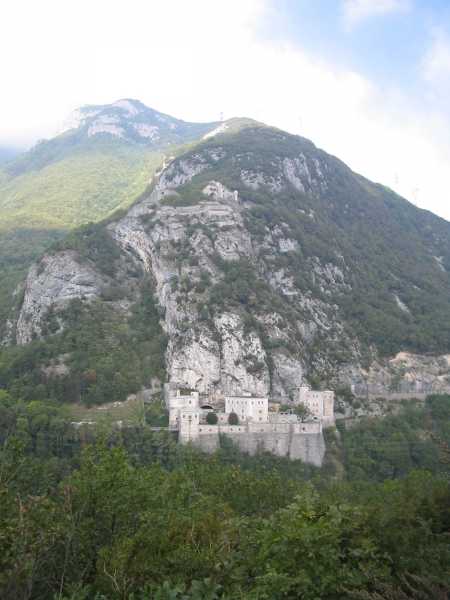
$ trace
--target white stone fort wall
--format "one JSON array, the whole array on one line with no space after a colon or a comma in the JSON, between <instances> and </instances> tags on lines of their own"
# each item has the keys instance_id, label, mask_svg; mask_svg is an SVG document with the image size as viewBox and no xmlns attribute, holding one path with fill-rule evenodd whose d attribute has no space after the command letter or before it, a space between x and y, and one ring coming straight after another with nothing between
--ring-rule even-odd
<instances>
[{"instance_id":1,"label":"white stone fort wall","mask_svg":"<svg viewBox=\"0 0 450 600\"><path fill-rule=\"evenodd\" d=\"M192 441L192 443L203 451L208 453L212 453L220 448L220 437L217 431L215 433L207 432L202 432L201 438L200 436L195 440Z\"/></svg>"},{"instance_id":2,"label":"white stone fort wall","mask_svg":"<svg viewBox=\"0 0 450 600\"><path fill-rule=\"evenodd\" d=\"M291 423L279 422L277 423L248 423L240 425L216 425L200 424L198 428L198 436L209 434L247 434L251 433L255 434L259 433L263 434L280 433L288 434L292 431L293 434L315 434L323 432L321 422Z\"/></svg>"},{"instance_id":3,"label":"white stone fort wall","mask_svg":"<svg viewBox=\"0 0 450 600\"><path fill-rule=\"evenodd\" d=\"M321 466L325 453L325 444L319 423L301 423L291 428L289 424L262 424L266 427L256 424L245 426L236 426L200 425L197 437L190 441L205 452L215 452L220 446L220 434L225 434L241 451L250 455L255 455L262 452L270 452L277 456L293 459L299 459L306 463ZM308 431L302 431L301 426L310 426Z\"/></svg>"},{"instance_id":4,"label":"white stone fort wall","mask_svg":"<svg viewBox=\"0 0 450 600\"><path fill-rule=\"evenodd\" d=\"M303 434L303 433L308 434L315 434L322 433L322 422L318 421L314 422L298 423L292 425L294 433Z\"/></svg>"},{"instance_id":5,"label":"white stone fort wall","mask_svg":"<svg viewBox=\"0 0 450 600\"><path fill-rule=\"evenodd\" d=\"M284 457L290 457L290 437L289 433L269 433L251 432L244 436L240 436L235 434L226 434L239 448L243 452L252 456L262 452L269 452L277 456Z\"/></svg>"},{"instance_id":6,"label":"white stone fort wall","mask_svg":"<svg viewBox=\"0 0 450 600\"><path fill-rule=\"evenodd\" d=\"M296 435L292 436L290 452L290 459L300 459L305 463L317 466L322 466L322 465L326 450L325 441L322 433L315 433L317 434L301 435Z\"/></svg>"}]
</instances>

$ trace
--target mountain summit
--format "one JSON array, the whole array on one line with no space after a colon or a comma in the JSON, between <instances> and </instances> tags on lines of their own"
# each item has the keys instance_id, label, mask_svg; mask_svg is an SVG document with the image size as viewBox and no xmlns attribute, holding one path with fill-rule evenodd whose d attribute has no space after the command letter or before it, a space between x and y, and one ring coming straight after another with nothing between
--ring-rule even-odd
<instances>
[{"instance_id":1,"label":"mountain summit","mask_svg":"<svg viewBox=\"0 0 450 600\"><path fill-rule=\"evenodd\" d=\"M146 106L138 100L130 99L122 99L108 105L89 105L79 108L70 116L61 133L79 137L93 138L99 136L109 136L130 142L141 144L155 148L163 148L171 144L181 144L198 139L216 127L219 123L189 123L164 114Z\"/></svg>"},{"instance_id":2,"label":"mountain summit","mask_svg":"<svg viewBox=\"0 0 450 600\"><path fill-rule=\"evenodd\" d=\"M99 151L105 153L131 146L134 150L149 151L163 150L171 146L182 145L199 139L216 128L220 123L192 123L183 121L157 111L136 100L123 99L107 105L88 105L78 108L70 115L61 131L56 137L38 142L31 150L7 165L5 170L11 177L42 169L50 164L81 153Z\"/></svg>"}]
</instances>

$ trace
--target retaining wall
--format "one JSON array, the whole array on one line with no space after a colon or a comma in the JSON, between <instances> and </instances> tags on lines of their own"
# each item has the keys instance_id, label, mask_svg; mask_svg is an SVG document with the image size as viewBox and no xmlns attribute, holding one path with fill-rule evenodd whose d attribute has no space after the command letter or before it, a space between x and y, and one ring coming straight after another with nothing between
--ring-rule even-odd
<instances>
[{"instance_id":1,"label":"retaining wall","mask_svg":"<svg viewBox=\"0 0 450 600\"><path fill-rule=\"evenodd\" d=\"M276 424L276 431L273 424L254 424L247 426L228 426L208 425L199 427L199 436L191 442L205 452L212 453L220 447L220 433L226 435L241 451L250 455L255 455L262 452L269 452L277 456L293 459L299 459L306 463L321 467L325 453L325 443L319 424L311 424L311 431L307 432L300 430L301 424L295 427L287 424Z\"/></svg>"}]
</instances>

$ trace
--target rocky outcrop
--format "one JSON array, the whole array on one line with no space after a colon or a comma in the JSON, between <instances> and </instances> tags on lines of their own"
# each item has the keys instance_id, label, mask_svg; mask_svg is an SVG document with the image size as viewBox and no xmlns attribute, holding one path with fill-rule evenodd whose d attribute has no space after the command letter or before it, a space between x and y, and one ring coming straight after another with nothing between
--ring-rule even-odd
<instances>
[{"instance_id":1,"label":"rocky outcrop","mask_svg":"<svg viewBox=\"0 0 450 600\"><path fill-rule=\"evenodd\" d=\"M232 312L223 313L205 324L198 312L195 290L181 304L176 296L178 287L188 281L192 284L199 284L206 273L210 285L219 282L222 276L213 259L217 254L223 261L234 261L246 257L256 259L251 237L245 228L241 212L235 201L235 196L220 182L212 181L207 184L199 198L199 203L192 206L168 206L163 203L167 195L189 181L206 168L206 159L219 160L221 156L217 152L207 157L198 154L188 161L184 160L174 162L163 173L150 197L130 210L126 217L110 227L111 233L123 250L138 258L145 270L154 276L159 304L165 308L164 327L169 336L167 355L167 367L170 379L203 392L216 389L226 393L239 393L244 390L266 395L270 389L270 378L266 354L260 339L255 332L245 333L240 315ZM186 260L180 266L176 249L183 243L196 258L192 266Z\"/></svg>"},{"instance_id":2,"label":"rocky outcrop","mask_svg":"<svg viewBox=\"0 0 450 600\"><path fill-rule=\"evenodd\" d=\"M123 138L125 134L124 128L120 126L120 120L116 117L108 115L100 117L94 122L89 125L87 132L88 138L102 133L106 133L116 137Z\"/></svg>"},{"instance_id":3,"label":"rocky outcrop","mask_svg":"<svg viewBox=\"0 0 450 600\"><path fill-rule=\"evenodd\" d=\"M99 295L103 282L103 278L91 265L80 263L77 254L72 251L64 251L51 255L47 255L43 257L40 263L31 267L25 285L24 298L17 322L16 329L16 340L18 344L25 344L41 334L43 320L51 307L58 310L66 307L70 301L76 298L84 300L89 300Z\"/></svg>"},{"instance_id":4,"label":"rocky outcrop","mask_svg":"<svg viewBox=\"0 0 450 600\"><path fill-rule=\"evenodd\" d=\"M89 106L80 107L66 120L60 133L73 134L80 140L85 135L90 138L100 135L116 138L129 142L164 148L171 144L178 144L200 138L217 128L217 123L188 123L156 111L133 99L121 99L109 105Z\"/></svg>"},{"instance_id":5,"label":"rocky outcrop","mask_svg":"<svg viewBox=\"0 0 450 600\"><path fill-rule=\"evenodd\" d=\"M450 393L450 355L432 356L420 355L404 352L400 352L394 357L383 362L375 360L369 369L342 369L341 380L349 385L356 396L367 398L385 397L394 399L412 397L421 397L433 393Z\"/></svg>"}]
</instances>

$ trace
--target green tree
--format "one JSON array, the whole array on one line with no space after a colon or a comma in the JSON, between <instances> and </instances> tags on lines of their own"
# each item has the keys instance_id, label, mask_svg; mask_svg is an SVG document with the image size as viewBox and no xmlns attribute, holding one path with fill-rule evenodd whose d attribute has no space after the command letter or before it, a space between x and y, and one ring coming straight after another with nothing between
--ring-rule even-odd
<instances>
[{"instance_id":1,"label":"green tree","mask_svg":"<svg viewBox=\"0 0 450 600\"><path fill-rule=\"evenodd\" d=\"M313 415L312 414L309 408L305 405L301 403L294 408L294 414L298 416L302 422L303 422Z\"/></svg>"},{"instance_id":2,"label":"green tree","mask_svg":"<svg viewBox=\"0 0 450 600\"><path fill-rule=\"evenodd\" d=\"M216 413L212 412L208 412L206 418L206 422L210 425L216 425L218 422L218 418Z\"/></svg>"},{"instance_id":3,"label":"green tree","mask_svg":"<svg viewBox=\"0 0 450 600\"><path fill-rule=\"evenodd\" d=\"M234 412L232 412L229 414L228 421L229 425L233 425L234 426L239 424L239 419L238 415Z\"/></svg>"},{"instance_id":4,"label":"green tree","mask_svg":"<svg viewBox=\"0 0 450 600\"><path fill-rule=\"evenodd\" d=\"M377 548L375 539L366 526L366 515L363 509L344 505L324 504L316 493L310 488L304 490L292 505L277 512L266 525L261 524L249 537L249 550L252 554L249 563L255 582L250 597L265 599L300 598L307 600L334 600L343 596L345 590L358 589L366 586L372 579L385 577L388 571L388 561Z\"/></svg>"}]
</instances>

